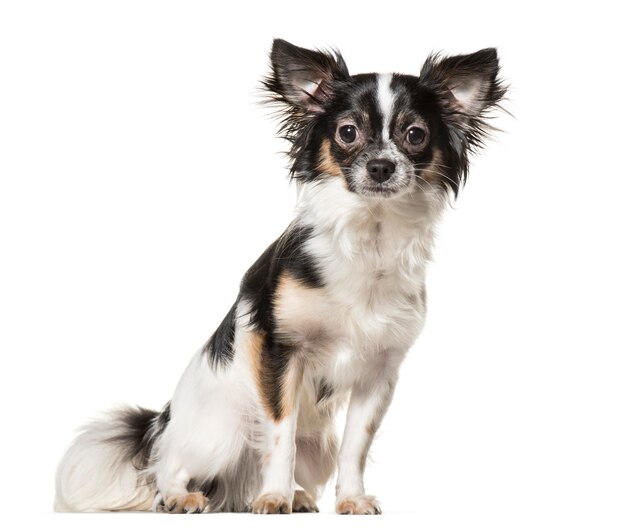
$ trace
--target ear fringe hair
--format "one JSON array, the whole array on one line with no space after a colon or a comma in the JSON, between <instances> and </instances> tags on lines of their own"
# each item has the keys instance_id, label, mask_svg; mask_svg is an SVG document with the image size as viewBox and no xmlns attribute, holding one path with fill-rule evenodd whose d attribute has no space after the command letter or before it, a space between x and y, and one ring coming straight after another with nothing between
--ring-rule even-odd
<instances>
[{"instance_id":1,"label":"ear fringe hair","mask_svg":"<svg viewBox=\"0 0 626 529\"><path fill-rule=\"evenodd\" d=\"M270 116L278 123L278 137L285 140L290 144L290 148L282 153L291 161L289 176L291 180L297 179L299 168L296 162L307 146L310 135L321 113L317 112L307 112L290 101L285 94L286 89L281 81L276 67L272 63L270 50L270 73L262 79L258 90L260 99L259 105L271 108ZM335 48L315 48L314 51L324 58L324 66L331 70L347 72L347 67L341 53ZM322 107L323 101L315 97L310 93L303 91ZM320 87L324 94L328 94L328 87L323 84ZM333 83L338 84L340 80L336 79Z\"/></svg>"},{"instance_id":2,"label":"ear fringe hair","mask_svg":"<svg viewBox=\"0 0 626 529\"><path fill-rule=\"evenodd\" d=\"M475 53L479 57L469 64L464 63L469 56L445 56L440 52L432 52L425 61L420 73L420 80L424 85L438 93L442 102L441 108L443 119L450 124L451 143L456 147L459 168L458 185L447 184L455 198L465 184L469 170L469 155L474 155L482 148L493 133L501 131L490 122L500 112L512 115L503 105L507 100L505 96L510 87L500 76L501 69L495 48L488 48ZM470 66L474 73L483 69L487 73L489 83L488 90L475 101L481 104L481 110L476 114L464 112L454 99L446 82L448 78L447 73L456 71L457 76L470 76Z\"/></svg>"}]
</instances>

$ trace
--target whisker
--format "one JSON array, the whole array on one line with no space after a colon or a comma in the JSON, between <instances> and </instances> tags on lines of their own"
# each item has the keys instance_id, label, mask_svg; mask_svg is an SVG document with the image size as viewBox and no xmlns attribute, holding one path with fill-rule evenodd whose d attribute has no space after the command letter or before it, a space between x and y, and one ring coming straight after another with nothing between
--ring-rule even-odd
<instances>
[{"instance_id":1,"label":"whisker","mask_svg":"<svg viewBox=\"0 0 626 529\"><path fill-rule=\"evenodd\" d=\"M454 180L450 177L444 173L439 172L439 171L430 170L426 172L428 172L437 175L446 179L451 182L454 182Z\"/></svg>"},{"instance_id":2,"label":"whisker","mask_svg":"<svg viewBox=\"0 0 626 529\"><path fill-rule=\"evenodd\" d=\"M447 165L434 162L417 162L412 165L429 166L435 166L441 168L451 169L451 167Z\"/></svg>"},{"instance_id":3,"label":"whisker","mask_svg":"<svg viewBox=\"0 0 626 529\"><path fill-rule=\"evenodd\" d=\"M429 192L421 186L418 180L416 180L415 183L420 190L421 191L425 194L428 194ZM430 185L429 183L423 180L426 183ZM431 186L432 188L432 185Z\"/></svg>"},{"instance_id":4,"label":"whisker","mask_svg":"<svg viewBox=\"0 0 626 529\"><path fill-rule=\"evenodd\" d=\"M414 165L414 168L419 171L427 171L437 175L445 179L451 183L453 185L458 185L458 182L457 182L449 176L444 173L435 170L430 167L418 167Z\"/></svg>"}]
</instances>

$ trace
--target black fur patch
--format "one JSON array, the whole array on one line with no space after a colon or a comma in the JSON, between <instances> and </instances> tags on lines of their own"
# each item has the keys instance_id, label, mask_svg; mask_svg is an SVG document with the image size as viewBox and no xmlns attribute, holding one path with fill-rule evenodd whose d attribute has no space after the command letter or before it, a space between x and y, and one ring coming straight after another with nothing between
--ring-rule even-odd
<instances>
[{"instance_id":1,"label":"black fur patch","mask_svg":"<svg viewBox=\"0 0 626 529\"><path fill-rule=\"evenodd\" d=\"M211 498L215 493L219 485L219 481L218 478L213 478L205 481L199 481L195 479L191 479L187 486L188 492L200 492L210 501Z\"/></svg>"},{"instance_id":2,"label":"black fur patch","mask_svg":"<svg viewBox=\"0 0 626 529\"><path fill-rule=\"evenodd\" d=\"M326 380L322 378L319 383L317 390L317 397L316 404L321 404L323 403L332 397L334 393L334 389Z\"/></svg>"},{"instance_id":3,"label":"black fur patch","mask_svg":"<svg viewBox=\"0 0 626 529\"><path fill-rule=\"evenodd\" d=\"M116 418L117 424L112 425L112 429L118 429L122 432L107 439L111 442L118 443L123 447L124 459L133 463L137 470L145 470L150 460L154 443L162 434L170 420L170 402L168 402L160 413L153 410L137 407L122 410Z\"/></svg>"},{"instance_id":4,"label":"black fur patch","mask_svg":"<svg viewBox=\"0 0 626 529\"><path fill-rule=\"evenodd\" d=\"M233 355L233 344L235 336L236 316L237 302L231 308L219 326L203 348L202 352L208 355L211 365L215 367L228 364L232 361Z\"/></svg>"},{"instance_id":5,"label":"black fur patch","mask_svg":"<svg viewBox=\"0 0 626 529\"><path fill-rule=\"evenodd\" d=\"M273 419L277 421L282 419L286 411L283 407L283 397L284 385L283 381L293 353L296 349L296 345L287 343L275 337L269 337L266 341L261 352L261 367L260 376L262 392L267 405L271 411Z\"/></svg>"}]
</instances>

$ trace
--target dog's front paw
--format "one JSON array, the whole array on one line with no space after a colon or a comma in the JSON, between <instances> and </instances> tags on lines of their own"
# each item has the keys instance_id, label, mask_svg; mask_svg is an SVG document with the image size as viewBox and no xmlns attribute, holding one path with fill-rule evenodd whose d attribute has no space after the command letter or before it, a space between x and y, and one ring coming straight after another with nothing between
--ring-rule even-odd
<instances>
[{"instance_id":1,"label":"dog's front paw","mask_svg":"<svg viewBox=\"0 0 626 529\"><path fill-rule=\"evenodd\" d=\"M280 494L268 493L262 495L253 502L252 507L252 513L257 514L290 514L292 511L292 507L287 497Z\"/></svg>"},{"instance_id":2,"label":"dog's front paw","mask_svg":"<svg viewBox=\"0 0 626 529\"><path fill-rule=\"evenodd\" d=\"M163 511L165 512L177 514L182 513L196 514L204 511L208 504L207 498L200 492L195 492L182 495L172 496L168 497L163 503Z\"/></svg>"},{"instance_id":3,"label":"dog's front paw","mask_svg":"<svg viewBox=\"0 0 626 529\"><path fill-rule=\"evenodd\" d=\"M354 496L345 497L337 501L336 506L336 512L339 514L364 515L378 515L382 514L382 510L377 500L374 496L364 495L360 495Z\"/></svg>"},{"instance_id":4,"label":"dog's front paw","mask_svg":"<svg viewBox=\"0 0 626 529\"><path fill-rule=\"evenodd\" d=\"M296 490L295 493L293 502L292 507L293 512L320 512L314 500L306 491L302 490Z\"/></svg>"}]
</instances>

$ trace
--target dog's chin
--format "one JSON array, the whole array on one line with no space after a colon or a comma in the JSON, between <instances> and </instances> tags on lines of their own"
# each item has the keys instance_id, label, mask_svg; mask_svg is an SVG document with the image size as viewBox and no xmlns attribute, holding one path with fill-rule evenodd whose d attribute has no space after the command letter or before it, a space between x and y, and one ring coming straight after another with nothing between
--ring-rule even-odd
<instances>
[{"instance_id":1,"label":"dog's chin","mask_svg":"<svg viewBox=\"0 0 626 529\"><path fill-rule=\"evenodd\" d=\"M367 183L362 185L357 189L357 193L362 196L370 198L389 198L401 196L408 191L408 185L404 185L381 183L371 183Z\"/></svg>"}]
</instances>

